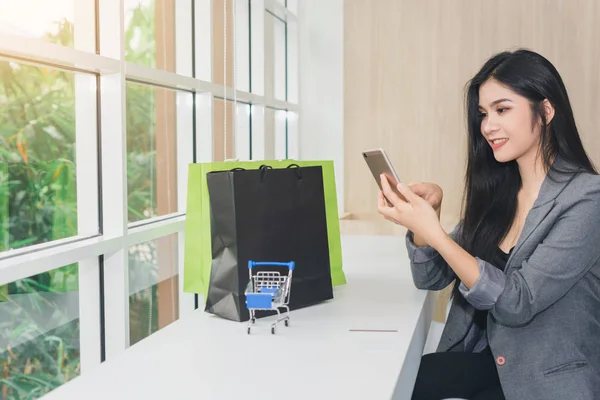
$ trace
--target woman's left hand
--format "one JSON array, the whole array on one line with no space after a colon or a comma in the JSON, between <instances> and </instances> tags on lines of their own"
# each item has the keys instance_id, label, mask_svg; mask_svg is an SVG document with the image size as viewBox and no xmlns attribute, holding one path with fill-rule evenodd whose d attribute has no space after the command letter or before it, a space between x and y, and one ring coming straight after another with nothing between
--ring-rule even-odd
<instances>
[{"instance_id":1,"label":"woman's left hand","mask_svg":"<svg viewBox=\"0 0 600 400\"><path fill-rule=\"evenodd\" d=\"M387 178L383 175L380 177L383 190L379 193L378 207L378 211L387 219L406 228L422 238L429 244L435 243L436 239L446 234L440 223L437 213L427 200L422 198L413 192L406 186L400 183L397 188L400 193L406 200L401 199L392 189ZM389 206L388 204L385 199L389 200Z\"/></svg>"}]
</instances>

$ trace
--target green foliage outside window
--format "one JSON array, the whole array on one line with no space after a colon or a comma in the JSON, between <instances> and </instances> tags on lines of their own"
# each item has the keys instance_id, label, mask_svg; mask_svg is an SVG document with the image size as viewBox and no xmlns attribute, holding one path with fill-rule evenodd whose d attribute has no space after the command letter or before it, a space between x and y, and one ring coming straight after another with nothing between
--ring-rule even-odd
<instances>
[{"instance_id":1,"label":"green foliage outside window","mask_svg":"<svg viewBox=\"0 0 600 400\"><path fill-rule=\"evenodd\" d=\"M77 235L77 201L75 145L75 90L74 73L0 60L0 252ZM0 399L36 399L80 374L78 298L78 264L72 264L0 287ZM154 92L140 85L127 85L128 202L130 222L144 218L153 213L148 208L155 193L150 189L155 157L152 132L154 121ZM152 67L155 59L154 22L154 1L150 5L137 7L126 30L126 45L127 61ZM58 33L45 35L46 41L73 47L74 28L71 22L64 20L58 23ZM156 290L148 303L156 307ZM132 332L135 337L144 335Z\"/></svg>"}]
</instances>

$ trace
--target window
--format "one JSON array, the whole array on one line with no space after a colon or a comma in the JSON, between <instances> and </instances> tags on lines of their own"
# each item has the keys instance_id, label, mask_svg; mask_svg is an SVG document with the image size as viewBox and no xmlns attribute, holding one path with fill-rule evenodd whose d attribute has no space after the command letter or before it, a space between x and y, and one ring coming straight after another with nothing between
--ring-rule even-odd
<instances>
[{"instance_id":1,"label":"window","mask_svg":"<svg viewBox=\"0 0 600 400\"><path fill-rule=\"evenodd\" d=\"M171 72L176 72L177 68L176 62L177 58L176 52L191 52L191 41L189 46L175 46L178 40L176 26L176 2L185 3L179 0L124 0L125 12L125 35L126 61L142 66L164 70ZM178 18L186 18L186 22L190 24L191 3L187 2L187 17L182 16Z\"/></svg>"},{"instance_id":2,"label":"window","mask_svg":"<svg viewBox=\"0 0 600 400\"><path fill-rule=\"evenodd\" d=\"M128 221L133 222L178 212L177 183L177 146L177 124L178 120L177 103L178 91L152 86L128 82L126 93L127 110L126 115L127 137L127 153ZM193 93L180 92L180 99L192 103ZM192 122L193 116L190 111L179 112L179 116ZM192 153L190 149L188 158L191 163ZM185 132L191 137L193 131Z\"/></svg>"},{"instance_id":3,"label":"window","mask_svg":"<svg viewBox=\"0 0 600 400\"><path fill-rule=\"evenodd\" d=\"M298 84L299 80L298 71L298 25L296 21L287 23L286 39L287 57L287 61L286 65L287 71L287 101L294 104L298 103L299 98L298 91ZM288 9L290 9L290 3L288 0Z\"/></svg>"},{"instance_id":4,"label":"window","mask_svg":"<svg viewBox=\"0 0 600 400\"><path fill-rule=\"evenodd\" d=\"M252 159L251 148L251 135L250 131L251 121L251 107L249 104L236 102L235 109L233 102L215 98L213 106L214 108L214 116L213 120L214 128L214 148L213 152L215 160L235 159L242 160L248 160Z\"/></svg>"},{"instance_id":5,"label":"window","mask_svg":"<svg viewBox=\"0 0 600 400\"><path fill-rule=\"evenodd\" d=\"M265 9L265 48L266 56L265 75L268 76L265 86L267 95L273 97L273 105L265 109L264 133L265 147L264 155L267 157L271 156L277 159L283 159L297 157L297 126L293 118L293 126L290 125L290 118L292 110L286 109L283 105L298 102L298 44L297 21L289 6L295 8L296 4L285 0L276 0L274 7Z\"/></svg>"},{"instance_id":6,"label":"window","mask_svg":"<svg viewBox=\"0 0 600 400\"><path fill-rule=\"evenodd\" d=\"M288 159L288 143L287 120L287 114L285 111L277 110L272 113L274 119L273 123L274 127L274 137L275 159Z\"/></svg>"},{"instance_id":7,"label":"window","mask_svg":"<svg viewBox=\"0 0 600 400\"><path fill-rule=\"evenodd\" d=\"M268 140L272 142L273 150L275 159L298 159L297 120L297 114L281 110L267 109L265 114L267 120L265 129Z\"/></svg>"},{"instance_id":8,"label":"window","mask_svg":"<svg viewBox=\"0 0 600 400\"><path fill-rule=\"evenodd\" d=\"M84 51L91 52L95 51L94 34L95 29L94 16L94 0L57 0L53 1L23 0L16 1L10 0L0 0L0 33L47 42Z\"/></svg>"},{"instance_id":9,"label":"window","mask_svg":"<svg viewBox=\"0 0 600 400\"><path fill-rule=\"evenodd\" d=\"M274 64L273 68L274 90L274 97L278 100L287 100L287 43L286 39L287 33L287 23L271 14L267 14L273 25L274 39Z\"/></svg>"},{"instance_id":10,"label":"window","mask_svg":"<svg viewBox=\"0 0 600 400\"><path fill-rule=\"evenodd\" d=\"M5 399L37 398L79 375L80 371L80 331L79 308L78 263L69 265L33 276L27 277L0 287L0 363L3 373L0 379L0 398Z\"/></svg>"},{"instance_id":11,"label":"window","mask_svg":"<svg viewBox=\"0 0 600 400\"><path fill-rule=\"evenodd\" d=\"M246 0L235 0L236 12L235 25L234 29L236 50L235 53L236 75L235 77L237 89L247 92L251 92L251 86L250 43L250 1Z\"/></svg>"},{"instance_id":12,"label":"window","mask_svg":"<svg viewBox=\"0 0 600 400\"><path fill-rule=\"evenodd\" d=\"M287 143L287 152L288 158L295 159L299 159L299 149L298 126L298 115L296 112L288 111L286 114Z\"/></svg>"},{"instance_id":13,"label":"window","mask_svg":"<svg viewBox=\"0 0 600 400\"><path fill-rule=\"evenodd\" d=\"M251 128L251 105L242 103L237 103L236 116L235 120L236 120L235 132L236 138L235 144L236 148L236 158L240 160L249 160L253 159L251 150L252 146L252 140L250 126Z\"/></svg>"},{"instance_id":14,"label":"window","mask_svg":"<svg viewBox=\"0 0 600 400\"><path fill-rule=\"evenodd\" d=\"M0 0L0 287L0 399L36 398L114 357L202 305L202 298L183 291L183 272L188 164L235 158L242 160L297 157L297 20L291 1L209 0L55 0ZM124 28L117 28L122 15Z\"/></svg>"},{"instance_id":15,"label":"window","mask_svg":"<svg viewBox=\"0 0 600 400\"><path fill-rule=\"evenodd\" d=\"M271 77L272 81L267 84L272 85L273 95L276 100L297 102L298 96L298 91L297 87L298 75L297 59L298 45L297 21L290 16L290 3L280 0L277 1L283 7L272 10L267 9L265 14L266 22L266 31L267 51L269 62L267 66L267 74ZM282 8L287 4L287 8Z\"/></svg>"},{"instance_id":16,"label":"window","mask_svg":"<svg viewBox=\"0 0 600 400\"><path fill-rule=\"evenodd\" d=\"M179 315L178 282L178 274L177 235L171 235L152 241L143 243L130 247L128 252L129 262L129 309L130 331L130 344L132 345L178 319Z\"/></svg>"},{"instance_id":17,"label":"window","mask_svg":"<svg viewBox=\"0 0 600 400\"><path fill-rule=\"evenodd\" d=\"M0 3L0 28L3 32L26 37L44 40L53 43L71 47L74 47L75 0L62 0L50 2L40 2L36 0L23 0L19 1L3 0ZM77 29L86 29L85 27L77 25Z\"/></svg>"},{"instance_id":18,"label":"window","mask_svg":"<svg viewBox=\"0 0 600 400\"><path fill-rule=\"evenodd\" d=\"M235 52L233 47L234 39L234 33L233 14L233 6L239 4L233 0L213 0L212 5L212 41L212 64L213 82L217 84L229 87L234 87L234 65L235 61L234 56Z\"/></svg>"},{"instance_id":19,"label":"window","mask_svg":"<svg viewBox=\"0 0 600 400\"><path fill-rule=\"evenodd\" d=\"M214 127L214 161L221 161L234 158L235 140L234 111L233 102L215 98L213 106L214 108L214 117L213 121Z\"/></svg>"},{"instance_id":20,"label":"window","mask_svg":"<svg viewBox=\"0 0 600 400\"><path fill-rule=\"evenodd\" d=\"M78 74L80 79L76 80L76 74L44 66L36 66L0 60L0 72L3 77L3 83L0 87L0 184L0 251L48 242L78 235L78 217L76 145L76 86L94 86L94 76ZM80 105L95 97L91 90L87 93L79 91ZM98 234L98 223L96 217L95 224L86 234ZM94 131L87 131L88 139L95 140ZM95 209L94 205L86 204L91 209Z\"/></svg>"}]
</instances>

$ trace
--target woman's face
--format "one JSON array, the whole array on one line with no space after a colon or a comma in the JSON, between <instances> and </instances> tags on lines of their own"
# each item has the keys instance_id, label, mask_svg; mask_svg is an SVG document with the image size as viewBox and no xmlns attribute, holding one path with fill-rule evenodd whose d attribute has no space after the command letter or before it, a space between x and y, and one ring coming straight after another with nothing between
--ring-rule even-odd
<instances>
[{"instance_id":1,"label":"woman's face","mask_svg":"<svg viewBox=\"0 0 600 400\"><path fill-rule=\"evenodd\" d=\"M505 162L522 159L535 158L539 146L541 127L537 117L535 123L532 119L532 112L529 100L521 96L491 78L479 87L479 111L481 115L481 132L493 151L495 157L498 162Z\"/></svg>"}]
</instances>

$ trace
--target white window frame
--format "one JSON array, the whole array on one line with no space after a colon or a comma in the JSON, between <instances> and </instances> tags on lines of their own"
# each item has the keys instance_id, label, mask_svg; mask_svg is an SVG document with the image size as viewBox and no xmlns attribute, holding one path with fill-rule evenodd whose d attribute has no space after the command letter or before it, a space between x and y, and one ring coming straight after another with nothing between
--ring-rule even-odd
<instances>
[{"instance_id":1,"label":"white window frame","mask_svg":"<svg viewBox=\"0 0 600 400\"><path fill-rule=\"evenodd\" d=\"M272 29L268 29L264 14L266 10L293 24L297 23L296 14L275 0L250 0L252 91L248 92L221 86L212 82L212 0L207 0L176 0L176 24L177 46L191 51L176 51L176 73L139 66L125 61L124 27L124 0L98 0L99 54L78 49L89 49L95 41L91 33L79 38L75 48L69 48L29 38L0 33L0 57L94 74L100 91L99 104L94 93L88 93L90 77L76 81L76 93L83 93L77 98L76 115L79 236L49 243L0 253L0 285L52 270L79 261L79 269L82 373L86 373L101 363L100 306L100 269L98 259L103 258L105 342L105 358L111 359L129 348L128 258L127 251L130 246L177 233L179 242L179 287L180 319L194 311L194 295L183 291L183 269L185 234L185 213L181 212L144 221L140 224L127 225L127 163L125 113L126 109L125 88L128 80L193 92L192 104L183 96L177 96L177 115L195 115L195 121L178 117L177 144L178 208L184 211L186 207L188 163L213 161L213 97L250 105L252 126L248 126L247 107L239 107L244 112L235 112L234 126L242 131L252 130L252 144L246 134L235 146L243 160L251 149L253 160L273 157L273 132L267 132L266 110L272 114L285 115L288 126L288 157L297 157L298 108L299 98L292 102L275 99L272 92L273 75L267 76L264 65L273 65ZM93 0L77 0L76 18L89 21L94 15ZM288 85L298 85L297 65L290 68L288 63ZM102 233L97 233L99 198L102 203ZM238 40L248 41L247 33L237 31ZM101 159L97 161L98 143L101 148ZM235 58L247 63L238 51ZM192 1L194 5L194 22L191 18ZM192 53L192 31L195 45ZM235 26L248 26L246 21ZM297 56L288 56L297 63ZM195 130L195 139L189 134ZM101 111L97 120L98 107Z\"/></svg>"}]
</instances>

